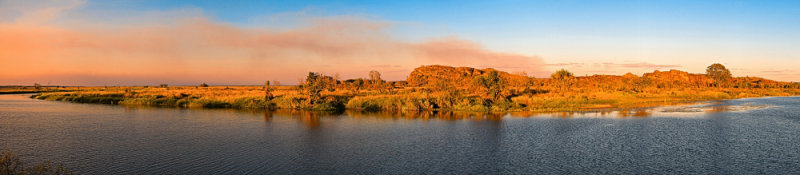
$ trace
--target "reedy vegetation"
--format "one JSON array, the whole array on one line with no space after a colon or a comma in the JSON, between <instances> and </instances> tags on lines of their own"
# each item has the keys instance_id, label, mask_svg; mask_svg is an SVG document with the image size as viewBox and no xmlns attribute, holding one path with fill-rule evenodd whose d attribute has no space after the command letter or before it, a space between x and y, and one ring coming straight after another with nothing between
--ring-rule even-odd
<instances>
[{"instance_id":1,"label":"reedy vegetation","mask_svg":"<svg viewBox=\"0 0 800 175\"><path fill-rule=\"evenodd\" d=\"M157 87L105 87L87 88L72 92L51 92L34 95L37 99L93 103L182 107L262 109L339 110L347 109L373 111L428 111L432 110L447 111L526 111L539 112L591 110L601 108L630 108L689 103L699 101L768 96L788 96L800 94L800 84L774 81L751 77L730 77L730 73L724 66L716 64L709 67L707 74L692 74L675 70L663 72L657 71L638 76L629 73L623 76L603 75L576 77L566 69L559 70L549 78L532 78L522 74L511 74L491 69L476 69L463 67L425 66L415 69L406 81L388 82L381 79L378 71L371 71L368 79L354 79L341 81L333 77L310 72L299 86L274 86L267 83L263 86L216 87L212 86L168 86L164 84Z\"/></svg>"},{"instance_id":2,"label":"reedy vegetation","mask_svg":"<svg viewBox=\"0 0 800 175\"><path fill-rule=\"evenodd\" d=\"M0 94L18 94L29 93L52 92L63 92L74 91L78 89L75 87L53 86L42 86L37 83L32 86L0 86Z\"/></svg>"}]
</instances>

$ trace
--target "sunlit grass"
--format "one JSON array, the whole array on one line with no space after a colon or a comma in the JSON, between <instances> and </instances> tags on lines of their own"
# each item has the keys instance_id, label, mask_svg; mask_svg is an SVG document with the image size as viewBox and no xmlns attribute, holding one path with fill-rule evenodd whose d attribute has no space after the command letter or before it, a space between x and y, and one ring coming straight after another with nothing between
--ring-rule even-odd
<instances>
[{"instance_id":1,"label":"sunlit grass","mask_svg":"<svg viewBox=\"0 0 800 175\"><path fill-rule=\"evenodd\" d=\"M765 88L760 89L718 88L682 88L666 89L650 88L640 92L582 88L563 89L543 86L540 90L547 93L524 93L511 96L504 100L490 102L464 90L459 90L457 94L413 88L400 88L389 91L369 90L352 91L348 90L338 90L331 92L323 92L321 101L311 104L304 95L299 93L296 86L283 86L273 87L274 99L267 101L262 86L220 86L204 87L182 86L165 88L155 87L98 87L75 89L78 91L64 92L46 92L33 97L37 99L89 103L197 108L228 108L251 109L269 108L278 109L327 110L349 109L371 111L414 111L437 110L460 111L527 111L542 112L565 111L581 111L605 108L629 108L684 104L701 101L770 96L788 96L798 94L798 89Z\"/></svg>"}]
</instances>

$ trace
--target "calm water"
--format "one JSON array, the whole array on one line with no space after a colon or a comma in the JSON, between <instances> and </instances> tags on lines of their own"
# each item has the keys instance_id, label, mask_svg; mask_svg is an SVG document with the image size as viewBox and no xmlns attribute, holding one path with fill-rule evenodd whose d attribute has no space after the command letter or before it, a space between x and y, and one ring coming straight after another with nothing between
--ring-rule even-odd
<instances>
[{"instance_id":1,"label":"calm water","mask_svg":"<svg viewBox=\"0 0 800 175\"><path fill-rule=\"evenodd\" d=\"M290 174L413 174L468 173L609 174L628 173L651 174L655 173L800 174L800 97L744 99L686 107L595 113L522 114L496 115L429 113L355 113L329 114L285 111L272 113L239 111L133 107L44 101L28 99L26 95L0 95L0 149L11 149L28 161L36 162L46 160L62 163L78 174Z\"/></svg>"}]
</instances>

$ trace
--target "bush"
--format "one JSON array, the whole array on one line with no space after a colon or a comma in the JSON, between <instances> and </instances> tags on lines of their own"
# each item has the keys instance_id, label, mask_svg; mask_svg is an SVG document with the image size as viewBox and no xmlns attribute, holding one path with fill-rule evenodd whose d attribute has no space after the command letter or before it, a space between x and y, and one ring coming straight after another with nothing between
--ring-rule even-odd
<instances>
[{"instance_id":1,"label":"bush","mask_svg":"<svg viewBox=\"0 0 800 175\"><path fill-rule=\"evenodd\" d=\"M268 106L268 104L266 100L262 97L243 97L241 98L235 99L231 105L233 108L248 109L253 109L264 108Z\"/></svg>"},{"instance_id":2,"label":"bush","mask_svg":"<svg viewBox=\"0 0 800 175\"><path fill-rule=\"evenodd\" d=\"M494 103L493 104L491 108L491 111L512 111L519 110L521 107L522 106L517 103L515 103L511 101L506 100L502 100Z\"/></svg>"},{"instance_id":3,"label":"bush","mask_svg":"<svg viewBox=\"0 0 800 175\"><path fill-rule=\"evenodd\" d=\"M432 99L415 97L393 96L359 96L353 98L349 100L346 106L347 109L363 110L368 111L379 111L383 110L390 111L405 111L409 110L413 111L418 110L433 110L436 106Z\"/></svg>"},{"instance_id":4,"label":"bush","mask_svg":"<svg viewBox=\"0 0 800 175\"><path fill-rule=\"evenodd\" d=\"M480 112L486 112L491 111L489 107L484 104L487 103L480 99L469 98L465 98L460 102L454 106L453 106L452 110L455 111L461 111Z\"/></svg>"},{"instance_id":5,"label":"bush","mask_svg":"<svg viewBox=\"0 0 800 175\"><path fill-rule=\"evenodd\" d=\"M286 109L299 109L306 105L307 101L303 98L297 96L285 95L281 95L283 96L278 96L273 99L269 102L277 108Z\"/></svg>"}]
</instances>

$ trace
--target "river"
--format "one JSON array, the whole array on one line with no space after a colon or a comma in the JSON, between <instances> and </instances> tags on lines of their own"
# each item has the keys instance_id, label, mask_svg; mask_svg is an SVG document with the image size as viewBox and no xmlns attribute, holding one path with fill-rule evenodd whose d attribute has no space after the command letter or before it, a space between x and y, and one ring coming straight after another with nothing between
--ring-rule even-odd
<instances>
[{"instance_id":1,"label":"river","mask_svg":"<svg viewBox=\"0 0 800 175\"><path fill-rule=\"evenodd\" d=\"M326 113L283 111L272 112L211 109L184 109L88 104L35 100L23 94L0 96L0 150L12 150L27 162L51 161L61 163L77 174L444 174L707 174L800 174L800 97L779 97L744 99L713 102L689 106L594 112L537 114L518 113L497 115L466 113L389 113L365 113L349 111L342 113Z\"/></svg>"}]
</instances>

